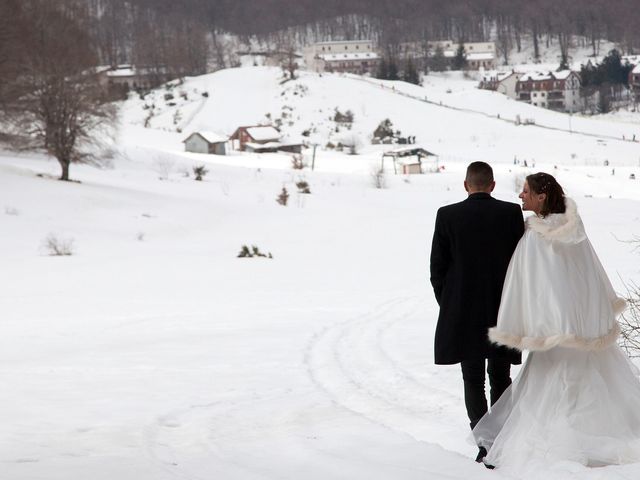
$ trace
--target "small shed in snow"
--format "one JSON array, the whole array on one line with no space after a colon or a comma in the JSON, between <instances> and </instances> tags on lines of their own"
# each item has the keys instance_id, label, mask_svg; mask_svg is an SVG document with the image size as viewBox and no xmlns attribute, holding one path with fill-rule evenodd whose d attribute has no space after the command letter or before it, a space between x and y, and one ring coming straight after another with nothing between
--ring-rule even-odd
<instances>
[{"instance_id":1,"label":"small shed in snow","mask_svg":"<svg viewBox=\"0 0 640 480\"><path fill-rule=\"evenodd\" d=\"M182 142L185 144L185 151L189 152L222 155L226 155L226 146L228 141L228 137L215 133L203 131L193 133Z\"/></svg>"},{"instance_id":2,"label":"small shed in snow","mask_svg":"<svg viewBox=\"0 0 640 480\"><path fill-rule=\"evenodd\" d=\"M424 159L432 157L431 165L429 171L438 172L438 155L419 147L411 148L400 148L388 151L383 153L382 158L381 169L384 169L384 161L387 157L392 159L394 168L394 173L398 174L398 164L400 164L402 174L419 174L424 173Z\"/></svg>"}]
</instances>

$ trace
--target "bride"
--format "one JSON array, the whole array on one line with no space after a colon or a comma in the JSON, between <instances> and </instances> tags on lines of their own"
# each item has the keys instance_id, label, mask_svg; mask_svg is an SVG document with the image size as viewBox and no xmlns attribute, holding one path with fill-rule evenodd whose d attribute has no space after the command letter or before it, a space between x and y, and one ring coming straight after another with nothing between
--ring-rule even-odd
<instances>
[{"instance_id":1,"label":"bride","mask_svg":"<svg viewBox=\"0 0 640 480\"><path fill-rule=\"evenodd\" d=\"M518 376L498 401L473 430L476 443L489 451L483 462L488 466L511 469L520 469L562 460L578 462L589 467L640 461L640 385L635 368L615 343L620 331L615 317L625 309L625 301L617 296L587 237L575 203L567 197L553 176L544 172L528 176L521 195L524 210L534 211L535 215L527 219L527 228L512 257L504 284L497 325L488 332L492 342L530 352Z\"/></svg>"}]
</instances>

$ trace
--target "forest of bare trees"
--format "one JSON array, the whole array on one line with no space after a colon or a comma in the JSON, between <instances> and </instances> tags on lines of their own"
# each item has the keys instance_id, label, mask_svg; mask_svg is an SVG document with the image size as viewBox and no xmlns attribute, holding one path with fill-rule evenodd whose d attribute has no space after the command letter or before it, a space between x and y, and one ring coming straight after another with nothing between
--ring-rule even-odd
<instances>
[{"instance_id":1,"label":"forest of bare trees","mask_svg":"<svg viewBox=\"0 0 640 480\"><path fill-rule=\"evenodd\" d=\"M599 43L602 38L618 43L622 53L632 53L640 47L640 11L635 0L577 0L571 3L552 0L382 0L326 0L319 2L308 0L57 0L51 4L76 4L85 8L88 18L84 21L99 63L105 65L129 63L170 71L175 76L200 74L213 69L227 67L232 62L224 34L231 33L241 40L255 45L304 44L320 40L371 38L389 52L400 42L448 39L457 42L495 40L503 63L507 63L510 51L521 49L524 39L533 44L537 57L542 46L552 43L560 48L563 62L568 61L572 39L578 37L592 48L594 54L600 55ZM0 20L9 28L0 28L0 70L4 61L3 53L14 48L16 23L12 20L31 1L0 0Z\"/></svg>"},{"instance_id":2,"label":"forest of bare trees","mask_svg":"<svg viewBox=\"0 0 640 480\"><path fill-rule=\"evenodd\" d=\"M231 33L246 41L274 43L287 36L300 45L318 40L372 38L385 47L404 41L417 40L450 39L457 42L496 40L504 61L512 49L521 49L523 37L530 39L537 51L542 44L553 42L560 47L563 57L567 57L572 36L579 36L592 47L594 54L599 54L599 40L605 39L619 43L624 53L632 53L640 44L640 13L635 0L578 0L574 2L559 2L552 0L453 0L446 2L435 0L326 0L322 2L302 0L74 0L87 6L91 19L88 26L102 64L137 63L152 67L168 68L180 74L197 74L206 71L210 65L221 67L226 66L225 53L221 51L220 34ZM6 5L17 3L12 0L1 0ZM3 19L10 23L11 15L2 15ZM65 4L70 0L56 0Z\"/></svg>"}]
</instances>

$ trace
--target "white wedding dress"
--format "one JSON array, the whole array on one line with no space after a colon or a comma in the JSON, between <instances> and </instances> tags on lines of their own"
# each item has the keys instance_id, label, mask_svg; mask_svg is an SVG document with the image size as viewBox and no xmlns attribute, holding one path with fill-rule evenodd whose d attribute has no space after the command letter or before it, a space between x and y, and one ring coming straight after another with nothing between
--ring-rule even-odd
<instances>
[{"instance_id":1,"label":"white wedding dress","mask_svg":"<svg viewBox=\"0 0 640 480\"><path fill-rule=\"evenodd\" d=\"M506 276L497 326L489 331L493 342L530 352L519 374L499 400L474 428L473 435L478 445L486 446L488 453L485 462L500 468L520 470L558 461L573 461L589 466L640 462L640 383L637 370L616 344L619 328L615 318L625 307L625 301L617 296L586 235L574 202L566 198L567 208L566 214L553 214L544 218L530 217L523 237L515 250Z\"/></svg>"}]
</instances>

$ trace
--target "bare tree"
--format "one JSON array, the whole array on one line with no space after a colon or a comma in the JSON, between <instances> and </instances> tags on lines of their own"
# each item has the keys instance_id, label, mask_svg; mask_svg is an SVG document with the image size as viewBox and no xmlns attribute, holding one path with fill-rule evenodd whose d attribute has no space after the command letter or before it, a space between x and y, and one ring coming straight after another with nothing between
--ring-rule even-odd
<instances>
[{"instance_id":1,"label":"bare tree","mask_svg":"<svg viewBox=\"0 0 640 480\"><path fill-rule=\"evenodd\" d=\"M284 46L284 49L281 54L281 67L286 81L296 79L296 72L299 66L297 61L299 56L296 53L294 44L292 42Z\"/></svg>"},{"instance_id":2,"label":"bare tree","mask_svg":"<svg viewBox=\"0 0 640 480\"><path fill-rule=\"evenodd\" d=\"M41 147L57 159L61 167L61 180L69 180L69 167L72 162L96 160L84 147L98 142L100 127L109 127L113 118L113 108L105 102L105 93L94 70L96 55L85 27L88 20L85 9L77 2L61 0L53 5L45 0L25 0L22 5L25 18L29 19L28 27L23 33L22 40L23 44L22 71L7 87L10 93L4 109L21 141L21 146L28 148Z\"/></svg>"},{"instance_id":3,"label":"bare tree","mask_svg":"<svg viewBox=\"0 0 640 480\"><path fill-rule=\"evenodd\" d=\"M496 47L498 51L502 56L505 65L507 65L509 60L509 53L512 47L512 41L507 18L500 16L497 21L497 43Z\"/></svg>"},{"instance_id":4,"label":"bare tree","mask_svg":"<svg viewBox=\"0 0 640 480\"><path fill-rule=\"evenodd\" d=\"M621 337L620 341L621 345L631 357L640 357L640 286L634 283L626 284L626 294L627 308L619 318L621 329ZM633 239L624 242L634 245L636 252L640 247L640 237L636 235Z\"/></svg>"},{"instance_id":5,"label":"bare tree","mask_svg":"<svg viewBox=\"0 0 640 480\"><path fill-rule=\"evenodd\" d=\"M627 285L627 291L626 298L628 306L627 310L620 316L621 336L621 344L630 357L640 357L640 287L634 284Z\"/></svg>"}]
</instances>

